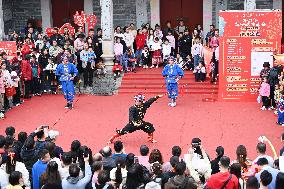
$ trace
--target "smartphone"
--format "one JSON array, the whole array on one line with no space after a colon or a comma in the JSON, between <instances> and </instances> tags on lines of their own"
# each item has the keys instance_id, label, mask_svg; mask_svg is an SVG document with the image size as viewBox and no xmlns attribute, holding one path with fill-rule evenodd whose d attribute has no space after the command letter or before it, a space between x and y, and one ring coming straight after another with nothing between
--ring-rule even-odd
<instances>
[{"instance_id":1,"label":"smartphone","mask_svg":"<svg viewBox=\"0 0 284 189\"><path fill-rule=\"evenodd\" d=\"M134 163L135 163L139 164L139 160L138 157L135 156L134 159Z\"/></svg>"}]
</instances>

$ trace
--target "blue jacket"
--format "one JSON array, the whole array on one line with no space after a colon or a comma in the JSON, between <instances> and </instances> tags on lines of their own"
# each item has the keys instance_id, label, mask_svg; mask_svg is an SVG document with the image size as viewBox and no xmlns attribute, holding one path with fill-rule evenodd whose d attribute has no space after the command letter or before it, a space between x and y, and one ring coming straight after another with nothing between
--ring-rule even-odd
<instances>
[{"instance_id":1,"label":"blue jacket","mask_svg":"<svg viewBox=\"0 0 284 189\"><path fill-rule=\"evenodd\" d=\"M70 78L73 77L74 77L78 75L78 71L75 65L71 63L69 63L65 65L62 63L58 65L56 71L56 75L60 77L59 80L62 81L70 81Z\"/></svg>"},{"instance_id":2,"label":"blue jacket","mask_svg":"<svg viewBox=\"0 0 284 189\"><path fill-rule=\"evenodd\" d=\"M165 66L162 72L163 77L165 77L165 80L167 84L170 83L177 83L177 80L175 80L179 77L183 77L184 75L184 73L182 69L176 64L170 65L169 64Z\"/></svg>"},{"instance_id":3,"label":"blue jacket","mask_svg":"<svg viewBox=\"0 0 284 189\"><path fill-rule=\"evenodd\" d=\"M47 165L47 163L44 163L40 160L38 160L33 166L32 171L32 175L33 189L40 189L40 176L45 172Z\"/></svg>"}]
</instances>

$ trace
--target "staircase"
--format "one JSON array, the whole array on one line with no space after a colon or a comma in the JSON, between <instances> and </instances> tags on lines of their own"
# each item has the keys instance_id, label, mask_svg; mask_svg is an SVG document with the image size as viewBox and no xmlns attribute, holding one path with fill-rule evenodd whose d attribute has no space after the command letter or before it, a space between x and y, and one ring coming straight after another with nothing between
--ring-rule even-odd
<instances>
[{"instance_id":1,"label":"staircase","mask_svg":"<svg viewBox=\"0 0 284 189\"><path fill-rule=\"evenodd\" d=\"M157 68L151 69L143 69L141 68L137 70L137 73L127 73L123 76L121 85L118 91L118 94L133 94L137 93L150 94L165 94L166 92L165 81L161 74L162 72L162 68L156 69ZM179 89L180 95L186 94L205 95L212 98L217 98L218 90L218 85L214 84L211 84L208 78L205 82L195 82L194 78L194 74L190 71L186 70L185 75L179 82Z\"/></svg>"}]
</instances>

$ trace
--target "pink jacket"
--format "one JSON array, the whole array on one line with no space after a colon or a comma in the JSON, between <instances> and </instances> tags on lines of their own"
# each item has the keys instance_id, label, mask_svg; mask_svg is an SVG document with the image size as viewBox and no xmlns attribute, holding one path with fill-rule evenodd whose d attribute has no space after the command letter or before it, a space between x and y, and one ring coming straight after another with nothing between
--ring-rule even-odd
<instances>
[{"instance_id":1,"label":"pink jacket","mask_svg":"<svg viewBox=\"0 0 284 189\"><path fill-rule=\"evenodd\" d=\"M175 38L172 34L171 36L166 36L166 37L169 41L170 44L173 49L175 49Z\"/></svg>"},{"instance_id":2,"label":"pink jacket","mask_svg":"<svg viewBox=\"0 0 284 189\"><path fill-rule=\"evenodd\" d=\"M114 53L116 56L121 55L123 55L123 45L120 43L115 43L114 46Z\"/></svg>"},{"instance_id":3,"label":"pink jacket","mask_svg":"<svg viewBox=\"0 0 284 189\"><path fill-rule=\"evenodd\" d=\"M270 96L270 85L267 83L262 83L260 88L259 91L259 95L262 96L268 96L266 97Z\"/></svg>"}]
</instances>

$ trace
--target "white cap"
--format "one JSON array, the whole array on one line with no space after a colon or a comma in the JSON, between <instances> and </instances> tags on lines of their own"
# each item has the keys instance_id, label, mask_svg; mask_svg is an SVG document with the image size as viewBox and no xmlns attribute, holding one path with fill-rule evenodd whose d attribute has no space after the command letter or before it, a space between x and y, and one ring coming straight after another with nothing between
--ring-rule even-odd
<instances>
[{"instance_id":1,"label":"white cap","mask_svg":"<svg viewBox=\"0 0 284 189\"><path fill-rule=\"evenodd\" d=\"M56 138L59 134L59 132L58 131L50 130L48 132L48 136L51 140Z\"/></svg>"}]
</instances>

